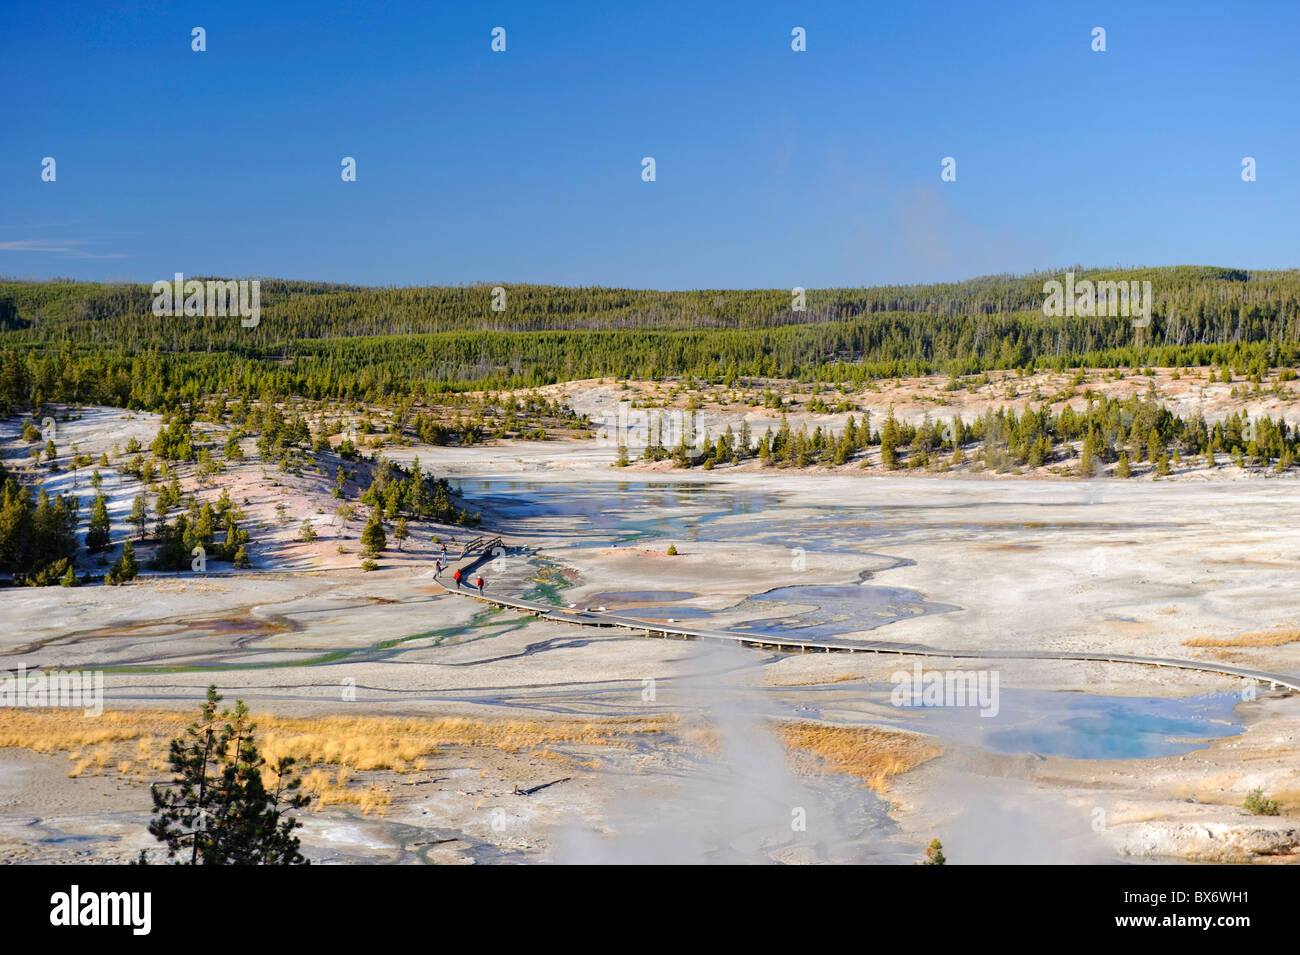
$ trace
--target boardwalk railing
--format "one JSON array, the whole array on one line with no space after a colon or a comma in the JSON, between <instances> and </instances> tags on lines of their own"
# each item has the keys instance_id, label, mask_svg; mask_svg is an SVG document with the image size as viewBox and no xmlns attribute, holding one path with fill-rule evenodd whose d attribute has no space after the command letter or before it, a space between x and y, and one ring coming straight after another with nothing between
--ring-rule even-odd
<instances>
[{"instance_id":1,"label":"boardwalk railing","mask_svg":"<svg viewBox=\"0 0 1300 955\"><path fill-rule=\"evenodd\" d=\"M463 577L467 575L474 569L494 556L499 549L504 550L505 545L501 537L478 536L466 543L461 551L460 560L464 561L468 557L473 558L467 563L463 563L458 567Z\"/></svg>"},{"instance_id":2,"label":"boardwalk railing","mask_svg":"<svg viewBox=\"0 0 1300 955\"><path fill-rule=\"evenodd\" d=\"M806 639L787 635L775 636L728 630L710 630L645 620L587 608L563 608L517 598L483 595L476 591L460 591L443 587L448 593L459 594L500 607L528 612L549 621L596 627L619 627L665 638L698 639L732 642L740 645L784 651L851 652L890 653L900 655L957 659L981 658L986 659L1064 660L1131 664L1198 671L1266 683L1273 687L1300 692L1300 677L1190 660L1099 652L1008 651L947 649L910 644L825 638Z\"/></svg>"},{"instance_id":3,"label":"boardwalk railing","mask_svg":"<svg viewBox=\"0 0 1300 955\"><path fill-rule=\"evenodd\" d=\"M477 550L489 554L497 547L505 547L502 538L498 536L489 537L485 535L481 535L470 540L462 547L461 558L463 559Z\"/></svg>"}]
</instances>

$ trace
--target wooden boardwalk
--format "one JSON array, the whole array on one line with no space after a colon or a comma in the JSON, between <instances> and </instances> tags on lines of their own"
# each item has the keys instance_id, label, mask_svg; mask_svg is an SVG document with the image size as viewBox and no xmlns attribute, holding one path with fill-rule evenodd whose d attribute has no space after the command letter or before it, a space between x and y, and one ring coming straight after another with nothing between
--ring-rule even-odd
<instances>
[{"instance_id":1,"label":"wooden boardwalk","mask_svg":"<svg viewBox=\"0 0 1300 955\"><path fill-rule=\"evenodd\" d=\"M807 639L788 635L778 637L736 631L704 629L673 623L659 623L588 608L572 609L511 597L482 594L472 587L450 588L439 579L439 584L449 593L478 600L499 607L525 612L549 621L595 627L615 627L640 632L650 637L711 640L787 652L865 652L954 659L999 659L1058 660L1130 664L1198 671L1265 683L1272 688L1300 692L1300 677L1220 664L1181 659L1098 652L1069 652L941 649L917 644L851 640L820 637Z\"/></svg>"}]
</instances>

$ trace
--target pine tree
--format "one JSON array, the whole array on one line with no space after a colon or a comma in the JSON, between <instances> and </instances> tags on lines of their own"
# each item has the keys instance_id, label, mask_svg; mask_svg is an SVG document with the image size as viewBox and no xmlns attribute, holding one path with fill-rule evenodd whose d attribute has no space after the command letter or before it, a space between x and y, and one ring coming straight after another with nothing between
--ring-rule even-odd
<instances>
[{"instance_id":1,"label":"pine tree","mask_svg":"<svg viewBox=\"0 0 1300 955\"><path fill-rule=\"evenodd\" d=\"M372 514L361 534L362 553L371 556L381 553L386 549L387 541L382 522L378 511L376 509Z\"/></svg>"},{"instance_id":2,"label":"pine tree","mask_svg":"<svg viewBox=\"0 0 1300 955\"><path fill-rule=\"evenodd\" d=\"M685 429L683 429L678 445L674 452L674 456L675 466L682 468L688 468L690 465L690 448L687 443Z\"/></svg>"},{"instance_id":3,"label":"pine tree","mask_svg":"<svg viewBox=\"0 0 1300 955\"><path fill-rule=\"evenodd\" d=\"M124 542L123 551L120 557L122 564L123 578L128 580L133 579L138 575L139 569L139 565L135 554L133 542L129 538Z\"/></svg>"},{"instance_id":4,"label":"pine tree","mask_svg":"<svg viewBox=\"0 0 1300 955\"><path fill-rule=\"evenodd\" d=\"M110 532L111 524L107 510L105 497L102 493L96 495L85 541L89 554L101 554L108 549L110 542Z\"/></svg>"},{"instance_id":5,"label":"pine tree","mask_svg":"<svg viewBox=\"0 0 1300 955\"><path fill-rule=\"evenodd\" d=\"M254 725L243 702L238 700L234 711L216 709L222 699L211 685L197 721L188 727L183 736L170 741L169 762L175 776L170 784L153 786L154 817L148 831L167 846L167 857L177 864L206 865L256 864L278 865L307 864L294 831L302 825L284 811L306 807L311 798L300 793L301 781L292 772L294 762L290 757L275 766L268 765L256 747ZM263 778L264 771L274 779L274 790L267 792ZM143 851L139 861L147 861Z\"/></svg>"},{"instance_id":6,"label":"pine tree","mask_svg":"<svg viewBox=\"0 0 1300 955\"><path fill-rule=\"evenodd\" d=\"M832 462L833 465L841 465L848 461L854 450L854 442L851 433L851 419L850 421L850 429L847 429L836 445Z\"/></svg>"},{"instance_id":7,"label":"pine tree","mask_svg":"<svg viewBox=\"0 0 1300 955\"><path fill-rule=\"evenodd\" d=\"M896 451L900 438L899 429L891 410L890 415L881 431L881 447L882 463L885 468L892 470L898 466Z\"/></svg>"},{"instance_id":8,"label":"pine tree","mask_svg":"<svg viewBox=\"0 0 1300 955\"><path fill-rule=\"evenodd\" d=\"M1085 439L1081 455L1079 467L1079 474L1084 477L1093 477L1098 467L1098 459L1101 449L1101 438L1096 429L1092 428Z\"/></svg>"},{"instance_id":9,"label":"pine tree","mask_svg":"<svg viewBox=\"0 0 1300 955\"><path fill-rule=\"evenodd\" d=\"M148 518L147 502L144 494L138 494L135 499L129 516L129 520L137 529L138 537L143 540Z\"/></svg>"},{"instance_id":10,"label":"pine tree","mask_svg":"<svg viewBox=\"0 0 1300 955\"><path fill-rule=\"evenodd\" d=\"M1153 463L1157 463L1165 453L1165 446L1158 430L1152 427L1147 442L1147 455L1149 460Z\"/></svg>"},{"instance_id":11,"label":"pine tree","mask_svg":"<svg viewBox=\"0 0 1300 955\"><path fill-rule=\"evenodd\" d=\"M129 538L124 542L122 553L112 566L107 581L115 585L134 579L138 576L139 566L134 550L133 542Z\"/></svg>"},{"instance_id":12,"label":"pine tree","mask_svg":"<svg viewBox=\"0 0 1300 955\"><path fill-rule=\"evenodd\" d=\"M394 538L397 539L399 552L401 550L404 543L410 536L406 518L399 518L396 523L394 531Z\"/></svg>"}]
</instances>

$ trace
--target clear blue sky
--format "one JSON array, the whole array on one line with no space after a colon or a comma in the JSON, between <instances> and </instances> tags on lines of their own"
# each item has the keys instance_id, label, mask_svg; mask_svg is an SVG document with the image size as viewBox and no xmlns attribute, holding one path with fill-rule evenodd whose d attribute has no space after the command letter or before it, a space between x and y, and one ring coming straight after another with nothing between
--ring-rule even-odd
<instances>
[{"instance_id":1,"label":"clear blue sky","mask_svg":"<svg viewBox=\"0 0 1300 955\"><path fill-rule=\"evenodd\" d=\"M533 3L285 3L123 4L5 3L0 11L0 275L153 281L173 273L271 276L375 284L518 282L670 288L849 286L946 280L1069 265L1216 264L1260 269L1300 266L1300 3L1000 3ZM340 181L341 157L357 158L358 181ZM940 182L942 157L957 158L957 182ZM1256 157L1258 181L1241 182L1241 157ZM492 27L507 28L507 52L490 51ZM207 52L191 52L191 27L207 29ZM792 27L807 29L807 53L790 50ZM40 181L42 157L57 159L57 182ZM1107 52L1091 51L1092 27L1107 29ZM656 158L657 182L641 181L641 158Z\"/></svg>"}]
</instances>

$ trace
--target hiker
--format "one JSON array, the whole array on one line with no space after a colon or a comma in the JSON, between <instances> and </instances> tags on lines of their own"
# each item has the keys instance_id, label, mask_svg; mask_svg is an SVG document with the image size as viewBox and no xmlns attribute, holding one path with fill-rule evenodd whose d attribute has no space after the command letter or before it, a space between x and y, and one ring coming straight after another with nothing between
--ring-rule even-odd
<instances>
[{"instance_id":1,"label":"hiker","mask_svg":"<svg viewBox=\"0 0 1300 955\"><path fill-rule=\"evenodd\" d=\"M481 575L477 577L476 582L478 590L482 593L484 585L484 581Z\"/></svg>"},{"instance_id":2,"label":"hiker","mask_svg":"<svg viewBox=\"0 0 1300 955\"><path fill-rule=\"evenodd\" d=\"M460 589L462 576L461 571L458 569L454 572L453 577L456 583L457 588Z\"/></svg>"},{"instance_id":3,"label":"hiker","mask_svg":"<svg viewBox=\"0 0 1300 955\"><path fill-rule=\"evenodd\" d=\"M434 577L437 578L442 570L442 562L440 558L435 558L435 568Z\"/></svg>"}]
</instances>

